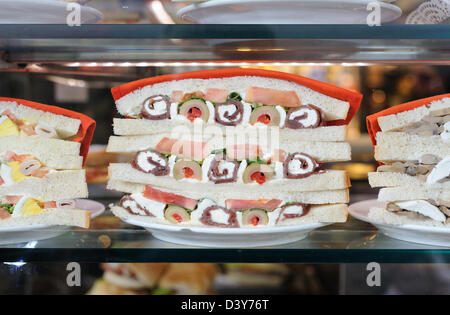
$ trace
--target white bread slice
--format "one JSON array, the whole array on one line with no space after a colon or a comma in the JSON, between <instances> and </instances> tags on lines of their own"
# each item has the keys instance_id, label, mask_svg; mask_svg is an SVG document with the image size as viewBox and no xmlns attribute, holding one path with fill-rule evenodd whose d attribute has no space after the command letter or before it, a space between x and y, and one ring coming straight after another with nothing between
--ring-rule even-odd
<instances>
[{"instance_id":1,"label":"white bread slice","mask_svg":"<svg viewBox=\"0 0 450 315\"><path fill-rule=\"evenodd\" d=\"M80 120L36 109L22 105L16 102L6 102L0 101L0 113L7 109L8 109L18 118L32 124L38 123L42 123L48 126L52 127L56 130L58 135L63 139L69 138L77 134L81 124Z\"/></svg>"},{"instance_id":2,"label":"white bread slice","mask_svg":"<svg viewBox=\"0 0 450 315\"><path fill-rule=\"evenodd\" d=\"M311 156L319 162L327 162L346 161L351 160L351 149L350 144L343 142L326 142L304 141L299 141L292 139L280 139L279 144L273 147L285 150L288 153L302 152ZM111 136L107 147L107 152L121 153L136 152L149 149L154 148L164 136L162 135L146 135L144 136L124 136L120 137L116 136ZM215 146L211 149L223 148L225 143L223 139L215 138L212 140L205 140ZM262 148L263 152L267 148L271 149L271 144L266 143ZM221 146L217 144L221 142Z\"/></svg>"},{"instance_id":3,"label":"white bread slice","mask_svg":"<svg viewBox=\"0 0 450 315\"><path fill-rule=\"evenodd\" d=\"M157 176L141 172L132 167L130 163L112 163L109 167L109 176L110 180L120 180L128 182L138 183L166 187L174 189L200 193L207 191L213 193L219 193L223 191L235 190L239 191L250 190L256 195L263 195L274 192L305 191L315 191L345 189L351 186L346 171L327 171L324 173L316 174L304 179L282 179L272 182L270 181L262 185L255 183L250 184L238 183L229 183L217 185L211 182L207 183L197 182L199 183L192 183L184 181L179 181L169 176Z\"/></svg>"},{"instance_id":4,"label":"white bread slice","mask_svg":"<svg viewBox=\"0 0 450 315\"><path fill-rule=\"evenodd\" d=\"M159 134L166 132L182 125L191 134L201 133L202 134L216 134L219 132L224 136L234 136L234 134L245 135L251 136L256 127L251 126L227 127L216 124L203 124L186 122L182 122L174 120L158 120L154 121L143 119L123 119L115 118L113 124L114 130L114 134L119 135L146 135ZM329 126L310 129L300 129L296 130L285 128L278 131L280 136L284 139L293 139L307 141L345 141L347 133L347 126ZM274 132L269 130L280 129L277 127L268 127L267 134Z\"/></svg>"},{"instance_id":5,"label":"white bread slice","mask_svg":"<svg viewBox=\"0 0 450 315\"><path fill-rule=\"evenodd\" d=\"M426 199L450 201L450 190L447 188L428 188L423 186L421 187L412 187L402 186L404 187L386 188L382 188L379 193L378 198L379 201L386 202L404 201L413 200L428 200Z\"/></svg>"},{"instance_id":6,"label":"white bread slice","mask_svg":"<svg viewBox=\"0 0 450 315\"><path fill-rule=\"evenodd\" d=\"M346 119L350 107L349 103L320 93L306 87L293 82L278 79L255 76L234 76L236 77L207 79L186 79L182 80L158 83L153 85L149 85L134 91L124 96L116 101L117 109L120 114L126 116L130 108L142 103L149 97L156 95L171 95L172 91L177 90L187 93L191 93L197 91L206 91L207 88L217 88L239 93L245 99L247 88L251 86L281 90L290 90L295 91L300 99L302 104L312 104L320 108L324 113L327 120L331 120Z\"/></svg>"},{"instance_id":7,"label":"white bread slice","mask_svg":"<svg viewBox=\"0 0 450 315\"><path fill-rule=\"evenodd\" d=\"M268 199L279 199L285 202L298 202L310 204L324 204L345 203L349 202L349 189L321 191L317 191L297 192L299 191L279 192L275 191L261 195L257 195L252 189L240 190L228 190L213 192L201 190L187 192L186 188L176 189L172 187L163 187L154 185L154 188L180 195L196 199L208 198L215 201L219 204L224 205L225 200L230 199L256 200L261 198ZM128 193L142 193L145 189L145 185L116 180L108 182L107 188L113 190Z\"/></svg>"},{"instance_id":8,"label":"white bread slice","mask_svg":"<svg viewBox=\"0 0 450 315\"><path fill-rule=\"evenodd\" d=\"M431 154L443 159L450 155L450 145L442 140L439 136L425 137L399 132L379 132L376 137L377 143L375 150L375 159L382 162L403 161L412 161L419 160L424 154Z\"/></svg>"},{"instance_id":9,"label":"white bread slice","mask_svg":"<svg viewBox=\"0 0 450 315\"><path fill-rule=\"evenodd\" d=\"M61 225L72 226L76 226L84 228L89 228L90 222L90 212L88 211L75 209L71 210L51 209L45 209L41 214L22 217L11 217L7 219L0 220L0 227L26 226L37 225L49 225L54 226Z\"/></svg>"},{"instance_id":10,"label":"white bread slice","mask_svg":"<svg viewBox=\"0 0 450 315\"><path fill-rule=\"evenodd\" d=\"M80 143L55 139L51 139L34 136L5 136L0 138L0 151L2 152L11 151L17 154L31 154L38 158L43 163L47 166L53 169L81 169L83 158L79 155L80 149Z\"/></svg>"},{"instance_id":11,"label":"white bread slice","mask_svg":"<svg viewBox=\"0 0 450 315\"><path fill-rule=\"evenodd\" d=\"M420 177L412 176L408 175L404 173L390 172L370 172L368 175L369 183L372 188L381 187L389 187L412 186L425 186L429 188L443 188L450 189L450 182L441 183L437 183L432 185L427 185L425 181L421 180Z\"/></svg>"},{"instance_id":12,"label":"white bread slice","mask_svg":"<svg viewBox=\"0 0 450 315\"><path fill-rule=\"evenodd\" d=\"M279 226L294 225L308 224L315 223L342 223L347 221L348 213L348 206L345 204L333 204L329 205L316 205L312 206L308 214L300 218L288 220L280 223ZM124 220L131 219L149 223L168 223L156 218L152 217L133 215L123 208L117 205L113 205L110 207L114 215Z\"/></svg>"},{"instance_id":13,"label":"white bread slice","mask_svg":"<svg viewBox=\"0 0 450 315\"><path fill-rule=\"evenodd\" d=\"M413 123L421 121L425 117L437 111L440 111L447 108L450 113L450 98L443 98L443 99L434 101L429 104L407 111L391 115L379 117L378 119L378 123L382 131L384 132L393 130L403 128Z\"/></svg>"},{"instance_id":14,"label":"white bread slice","mask_svg":"<svg viewBox=\"0 0 450 315\"><path fill-rule=\"evenodd\" d=\"M20 182L10 185L0 185L0 195L25 195L36 198L41 198L45 201L49 201L67 199L84 198L88 197L88 190L86 182L85 170L68 170L49 173L45 178L40 178L30 177L25 179Z\"/></svg>"},{"instance_id":15,"label":"white bread slice","mask_svg":"<svg viewBox=\"0 0 450 315\"><path fill-rule=\"evenodd\" d=\"M437 227L441 227L450 228L450 224L445 224L441 222L425 217L418 216L416 217L409 217L388 211L383 208L374 207L370 209L368 217L370 219L381 223L395 225L417 225Z\"/></svg>"}]
</instances>

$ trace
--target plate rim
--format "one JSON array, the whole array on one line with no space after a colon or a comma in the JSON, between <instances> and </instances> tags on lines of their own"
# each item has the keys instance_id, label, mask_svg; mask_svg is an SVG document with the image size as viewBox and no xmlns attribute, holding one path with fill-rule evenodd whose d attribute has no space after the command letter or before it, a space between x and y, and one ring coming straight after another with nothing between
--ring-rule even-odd
<instances>
[{"instance_id":1,"label":"plate rim","mask_svg":"<svg viewBox=\"0 0 450 315\"><path fill-rule=\"evenodd\" d=\"M349 209L348 211L351 216L356 219L373 225L378 228L378 226L389 229L393 229L413 231L419 232L438 233L450 234L450 228L441 227L437 227L422 225L407 224L403 225L394 225L381 222L371 219L366 216L363 216L355 213L354 209L360 205L366 203L373 202L384 203L374 199L369 199L354 203L349 205Z\"/></svg>"},{"instance_id":2,"label":"plate rim","mask_svg":"<svg viewBox=\"0 0 450 315\"><path fill-rule=\"evenodd\" d=\"M146 229L168 232L185 232L199 234L214 234L221 235L226 234L241 235L256 234L285 233L308 230L314 230L334 223L315 223L292 225L272 227L250 228L227 228L213 227L191 226L180 226L158 223L151 223L145 222L131 218L126 219L122 219L125 223L142 227Z\"/></svg>"},{"instance_id":3,"label":"plate rim","mask_svg":"<svg viewBox=\"0 0 450 315\"><path fill-rule=\"evenodd\" d=\"M236 4L241 4L247 2L273 2L273 0L210 0L210 1L198 3L194 3L182 8L177 12L177 16L182 19L186 21L197 23L195 20L185 18L184 15L188 13L197 9L202 9L217 6L229 5ZM398 19L403 14L403 10L398 6L393 3L375 0L319 0L323 2L338 3L346 2L349 4L357 4L366 5L371 2L375 1L379 2L381 6L385 9L389 9L399 14ZM316 0L281 0L279 1L300 2L309 2L313 3L318 1Z\"/></svg>"},{"instance_id":4,"label":"plate rim","mask_svg":"<svg viewBox=\"0 0 450 315\"><path fill-rule=\"evenodd\" d=\"M96 23L104 19L104 14L99 10L95 8L91 7L87 5L81 5L81 13L90 14L91 18L81 22L81 24L91 24ZM67 5L72 2L66 2L57 0L38 0L44 5L51 6L55 8L60 8L64 7L67 8ZM24 3L37 4L36 0L0 0L0 4L3 2L16 2L16 4L20 1ZM58 23L46 21L47 24L58 24ZM2 21L0 24L4 24Z\"/></svg>"}]
</instances>

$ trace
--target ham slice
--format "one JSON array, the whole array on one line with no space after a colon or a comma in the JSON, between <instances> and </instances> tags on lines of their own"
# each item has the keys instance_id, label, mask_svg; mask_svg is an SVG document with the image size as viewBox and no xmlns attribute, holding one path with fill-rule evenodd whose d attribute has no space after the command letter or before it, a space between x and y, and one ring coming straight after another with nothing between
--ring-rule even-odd
<instances>
[{"instance_id":1,"label":"ham slice","mask_svg":"<svg viewBox=\"0 0 450 315\"><path fill-rule=\"evenodd\" d=\"M176 156L189 158L197 160L202 160L208 156L210 151L209 148L209 144L205 142L194 142L185 140L181 140L169 138L164 138L156 145L155 150L160 153L165 154L171 154Z\"/></svg>"},{"instance_id":2,"label":"ham slice","mask_svg":"<svg viewBox=\"0 0 450 315\"><path fill-rule=\"evenodd\" d=\"M289 91L277 90L268 88L254 87L249 87L246 94L246 101L252 103L267 105L273 105L271 106L279 105L285 107L297 107L301 106L301 102L296 92L294 91Z\"/></svg>"},{"instance_id":3,"label":"ham slice","mask_svg":"<svg viewBox=\"0 0 450 315\"><path fill-rule=\"evenodd\" d=\"M226 200L226 207L231 210L246 210L254 208L263 209L267 211L272 211L279 207L281 205L282 201L283 200L274 199L268 200L270 199L248 200L239 200L230 199Z\"/></svg>"},{"instance_id":4,"label":"ham slice","mask_svg":"<svg viewBox=\"0 0 450 315\"><path fill-rule=\"evenodd\" d=\"M27 135L29 136L36 135L38 134L35 131L33 126L28 124L24 124L20 126L19 129Z\"/></svg>"},{"instance_id":5,"label":"ham slice","mask_svg":"<svg viewBox=\"0 0 450 315\"><path fill-rule=\"evenodd\" d=\"M153 188L147 185L144 192L144 197L161 203L170 204L181 206L190 210L194 210L197 204L198 200L193 199L185 197L171 193L164 192Z\"/></svg>"},{"instance_id":6,"label":"ham slice","mask_svg":"<svg viewBox=\"0 0 450 315\"><path fill-rule=\"evenodd\" d=\"M8 211L4 210L1 206L0 209L0 220L4 220L10 218L11 216L11 215Z\"/></svg>"},{"instance_id":7,"label":"ham slice","mask_svg":"<svg viewBox=\"0 0 450 315\"><path fill-rule=\"evenodd\" d=\"M285 159L287 154L286 151L279 149L275 149L274 152L273 156L270 162L284 162Z\"/></svg>"},{"instance_id":8,"label":"ham slice","mask_svg":"<svg viewBox=\"0 0 450 315\"><path fill-rule=\"evenodd\" d=\"M177 103L182 101L184 93L183 91L175 90L171 92L170 102L171 101L173 103Z\"/></svg>"},{"instance_id":9,"label":"ham slice","mask_svg":"<svg viewBox=\"0 0 450 315\"><path fill-rule=\"evenodd\" d=\"M24 122L16 117L9 109L7 109L0 114L6 116L17 125L20 126L24 124Z\"/></svg>"},{"instance_id":10,"label":"ham slice","mask_svg":"<svg viewBox=\"0 0 450 315\"><path fill-rule=\"evenodd\" d=\"M45 168L40 168L35 170L31 173L32 178L33 177L40 178L44 178L49 172L49 170Z\"/></svg>"},{"instance_id":11,"label":"ham slice","mask_svg":"<svg viewBox=\"0 0 450 315\"><path fill-rule=\"evenodd\" d=\"M226 102L227 99L229 94L230 94L228 90L219 89L215 88L209 88L206 90L205 99L211 102L218 103L222 103Z\"/></svg>"},{"instance_id":12,"label":"ham slice","mask_svg":"<svg viewBox=\"0 0 450 315\"><path fill-rule=\"evenodd\" d=\"M4 196L2 202L2 203L9 204L15 204L19 202L19 200L24 196Z\"/></svg>"},{"instance_id":13,"label":"ham slice","mask_svg":"<svg viewBox=\"0 0 450 315\"><path fill-rule=\"evenodd\" d=\"M254 160L261 156L262 152L259 146L258 145L246 144L240 144L236 145L228 146L226 147L227 157L230 159L238 160L242 160L247 159Z\"/></svg>"}]
</instances>

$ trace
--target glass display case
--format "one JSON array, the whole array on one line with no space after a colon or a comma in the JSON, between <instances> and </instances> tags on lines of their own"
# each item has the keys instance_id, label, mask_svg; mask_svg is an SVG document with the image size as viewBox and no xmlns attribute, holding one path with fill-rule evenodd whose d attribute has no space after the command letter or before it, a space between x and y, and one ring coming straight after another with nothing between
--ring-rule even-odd
<instances>
[{"instance_id":1,"label":"glass display case","mask_svg":"<svg viewBox=\"0 0 450 315\"><path fill-rule=\"evenodd\" d=\"M364 96L361 109L349 127L349 140L352 146L352 161L332 167L347 170L351 176L350 203L376 198L378 191L367 184L367 172L375 170L377 166L365 123L366 116L397 104L448 92L450 88L450 28L449 24L425 25L406 25L400 20L379 26L340 24L319 25L307 24L268 24L263 21L257 24L191 24L174 15L174 3L162 1L116 1L107 10L105 2L93 0L90 5L103 12L103 22L73 26L61 24L0 24L0 95L53 104L88 114L98 122L93 144L102 150L112 132L112 118L118 116L109 89L127 82L158 75L219 68L261 68L297 74L361 92ZM59 263L250 263L327 264L342 265L334 274L340 274L341 288L333 292L350 293L364 292L351 288L350 271L373 262L384 264L450 264L450 248L412 243L390 238L375 227L350 216L346 223L334 224L310 232L306 239L281 246L247 248L205 248L172 244L158 240L144 229L124 223L110 213L107 206L118 201L122 195L107 190L104 179L89 179L89 198L101 202L107 209L103 214L93 220L89 229L67 228L44 228L36 232L25 242L0 245L0 261L16 265L4 265L11 277L20 272L20 264ZM96 170L106 176L104 167L88 162L88 169ZM1 239L17 238L17 232L1 232ZM166 5L167 17L158 10L159 5ZM404 11L412 11L411 7L403 7ZM35 272L47 273L36 267Z\"/></svg>"}]
</instances>

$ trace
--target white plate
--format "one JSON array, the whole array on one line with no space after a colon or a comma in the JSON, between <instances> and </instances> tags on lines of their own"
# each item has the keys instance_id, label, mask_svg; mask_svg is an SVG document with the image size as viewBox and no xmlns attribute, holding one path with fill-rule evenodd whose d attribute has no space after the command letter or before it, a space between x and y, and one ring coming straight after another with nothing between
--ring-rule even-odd
<instances>
[{"instance_id":1,"label":"white plate","mask_svg":"<svg viewBox=\"0 0 450 315\"><path fill-rule=\"evenodd\" d=\"M74 10L68 10L68 4L69 3L55 0L0 0L0 24L67 24L67 16ZM86 24L95 23L103 19L103 14L99 11L93 8L85 6L81 6L80 16L81 20L81 24Z\"/></svg>"},{"instance_id":2,"label":"white plate","mask_svg":"<svg viewBox=\"0 0 450 315\"><path fill-rule=\"evenodd\" d=\"M350 205L349 210L350 215L359 220L373 224L382 233L392 238L400 240L414 243L445 247L450 247L450 228L445 228L416 225L403 225L399 226L382 223L372 220L368 216L371 207L376 207L385 208L386 203L375 200L367 200Z\"/></svg>"},{"instance_id":3,"label":"white plate","mask_svg":"<svg viewBox=\"0 0 450 315\"><path fill-rule=\"evenodd\" d=\"M375 0L292 0L288 1L282 0L212 0L207 2L198 4L193 4L183 8L177 13L179 17L187 21L202 24L366 24L368 15L372 12L367 10L367 5ZM379 2L381 9L381 23L391 22L401 16L402 10L397 6L389 3Z\"/></svg>"},{"instance_id":4,"label":"white plate","mask_svg":"<svg viewBox=\"0 0 450 315\"><path fill-rule=\"evenodd\" d=\"M129 219L124 221L129 224L140 226L151 232L154 237L160 240L172 243L194 246L232 248L272 246L290 243L302 240L307 237L309 233L315 229L329 225L319 223L302 225L259 228L224 228L202 227L180 226L165 224L143 222L138 220Z\"/></svg>"},{"instance_id":5,"label":"white plate","mask_svg":"<svg viewBox=\"0 0 450 315\"><path fill-rule=\"evenodd\" d=\"M0 245L14 244L32 241L44 240L58 236L66 232L72 228L68 226L53 226L41 224L39 225L12 227L0 227ZM91 219L100 216L105 210L105 206L98 202L91 200L83 199L79 199L75 201L77 209L86 210L91 211Z\"/></svg>"}]
</instances>

